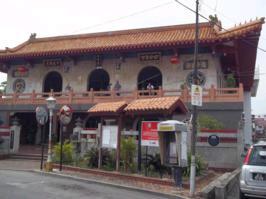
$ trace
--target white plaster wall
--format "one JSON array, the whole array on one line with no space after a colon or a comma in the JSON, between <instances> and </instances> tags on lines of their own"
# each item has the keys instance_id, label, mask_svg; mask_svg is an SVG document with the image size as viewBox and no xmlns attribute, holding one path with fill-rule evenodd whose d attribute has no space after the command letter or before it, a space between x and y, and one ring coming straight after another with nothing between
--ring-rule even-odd
<instances>
[{"instance_id":1,"label":"white plaster wall","mask_svg":"<svg viewBox=\"0 0 266 199\"><path fill-rule=\"evenodd\" d=\"M183 66L184 62L193 59L193 55L180 55L180 64L171 64L170 60L170 56L163 56L160 64L141 64L138 59L138 57L130 58L126 58L124 62L121 65L121 70L117 72L116 67L117 60L113 59L107 59L103 60L103 68L109 73L110 79L110 83L115 84L116 80L119 80L122 87L121 89L130 91L135 89L137 86L137 80L139 72L146 66L155 66L163 73L163 89L179 89L181 84L186 81L186 77L192 70L183 70ZM65 66L70 66L69 72L64 72L64 66L57 67L45 67L41 64L34 64L34 67L29 67L29 76L23 78L27 84L24 93L30 93L33 89L37 92L42 92L44 79L47 74L52 71L57 71L63 76L63 90L68 83L75 91L80 92L87 90L87 82L89 74L95 69L95 60L78 60L76 66L71 62L64 62ZM208 69L200 69L200 71L204 73L207 79L206 78L205 88L209 88L212 84L217 88L217 74L220 67L220 63L218 57L213 56L210 54L200 54L198 59L208 59ZM20 65L11 66L11 67L8 73L7 93L13 93L13 82L18 78L13 78L11 74L13 69L14 69Z\"/></svg>"},{"instance_id":2,"label":"white plaster wall","mask_svg":"<svg viewBox=\"0 0 266 199\"><path fill-rule=\"evenodd\" d=\"M251 112L251 93L249 92L244 92L244 113L245 117L244 130L244 143L249 145L252 144L252 122L251 117L252 119Z\"/></svg>"}]
</instances>

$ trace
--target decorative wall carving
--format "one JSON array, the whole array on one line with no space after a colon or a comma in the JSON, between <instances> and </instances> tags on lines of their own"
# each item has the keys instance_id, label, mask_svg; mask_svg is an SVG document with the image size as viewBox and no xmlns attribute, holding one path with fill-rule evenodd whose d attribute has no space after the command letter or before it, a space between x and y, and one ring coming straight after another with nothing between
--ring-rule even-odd
<instances>
[{"instance_id":1,"label":"decorative wall carving","mask_svg":"<svg viewBox=\"0 0 266 199\"><path fill-rule=\"evenodd\" d=\"M198 73L199 85L204 86L204 85L206 81L206 77L203 72L198 71ZM187 76L186 80L187 84L187 85L191 86L191 85L193 82L193 72L190 72Z\"/></svg>"},{"instance_id":2,"label":"decorative wall carving","mask_svg":"<svg viewBox=\"0 0 266 199\"><path fill-rule=\"evenodd\" d=\"M17 93L21 93L25 91L25 85L26 87L25 80L21 79L16 79L13 84L13 91Z\"/></svg>"}]
</instances>

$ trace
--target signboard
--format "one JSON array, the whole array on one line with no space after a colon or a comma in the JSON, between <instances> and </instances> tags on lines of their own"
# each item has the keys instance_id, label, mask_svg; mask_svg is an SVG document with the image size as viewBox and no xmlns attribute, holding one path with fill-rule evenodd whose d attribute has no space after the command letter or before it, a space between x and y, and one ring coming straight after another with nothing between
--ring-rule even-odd
<instances>
[{"instance_id":1,"label":"signboard","mask_svg":"<svg viewBox=\"0 0 266 199\"><path fill-rule=\"evenodd\" d=\"M200 60L198 60L197 67L199 69L207 69L208 67L208 60L204 59ZM185 61L183 67L184 70L192 70L194 65L194 60L187 60L189 61Z\"/></svg>"},{"instance_id":2,"label":"signboard","mask_svg":"<svg viewBox=\"0 0 266 199\"><path fill-rule=\"evenodd\" d=\"M144 146L154 146L159 147L159 143L158 130L158 121L144 121L142 122L141 133L141 145Z\"/></svg>"},{"instance_id":3,"label":"signboard","mask_svg":"<svg viewBox=\"0 0 266 199\"><path fill-rule=\"evenodd\" d=\"M47 110L43 107L37 107L35 111L36 113L36 118L37 122L41 125L44 125L48 120L48 115Z\"/></svg>"},{"instance_id":4,"label":"signboard","mask_svg":"<svg viewBox=\"0 0 266 199\"><path fill-rule=\"evenodd\" d=\"M108 125L106 126L102 126L102 147L108 148L112 148L116 149L117 147L117 142L118 130L118 126L112 126Z\"/></svg>"},{"instance_id":5,"label":"signboard","mask_svg":"<svg viewBox=\"0 0 266 199\"><path fill-rule=\"evenodd\" d=\"M67 105L64 105L64 107L63 105L59 111L59 116L60 122L64 125L65 125L69 124L72 118L72 112L73 112L71 107Z\"/></svg>"},{"instance_id":6,"label":"signboard","mask_svg":"<svg viewBox=\"0 0 266 199\"><path fill-rule=\"evenodd\" d=\"M154 63L159 64L161 61L161 53L159 52L147 52L143 53L139 53L138 56L140 63L145 64Z\"/></svg>"},{"instance_id":7,"label":"signboard","mask_svg":"<svg viewBox=\"0 0 266 199\"><path fill-rule=\"evenodd\" d=\"M212 146L217 146L220 142L220 140L218 136L216 135L210 135L208 138L208 143Z\"/></svg>"},{"instance_id":8,"label":"signboard","mask_svg":"<svg viewBox=\"0 0 266 199\"><path fill-rule=\"evenodd\" d=\"M124 130L123 132L122 130L122 135L129 136L138 136L139 135L139 131L129 130L128 131Z\"/></svg>"},{"instance_id":9,"label":"signboard","mask_svg":"<svg viewBox=\"0 0 266 199\"><path fill-rule=\"evenodd\" d=\"M195 106L202 106L202 88L201 86L192 84L191 87L191 104Z\"/></svg>"},{"instance_id":10,"label":"signboard","mask_svg":"<svg viewBox=\"0 0 266 199\"><path fill-rule=\"evenodd\" d=\"M48 67L52 67L61 66L62 64L62 60L60 59L47 59L43 61L43 65Z\"/></svg>"}]
</instances>

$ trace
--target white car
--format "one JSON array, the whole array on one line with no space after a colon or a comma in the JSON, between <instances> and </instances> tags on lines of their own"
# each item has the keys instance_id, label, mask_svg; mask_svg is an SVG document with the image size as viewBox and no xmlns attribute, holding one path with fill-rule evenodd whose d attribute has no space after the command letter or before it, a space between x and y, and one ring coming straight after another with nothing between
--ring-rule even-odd
<instances>
[{"instance_id":1,"label":"white car","mask_svg":"<svg viewBox=\"0 0 266 199\"><path fill-rule=\"evenodd\" d=\"M244 161L240 177L240 198L246 198L249 196L253 197L266 198L266 143L265 141L261 141L256 144L252 145L249 149Z\"/></svg>"}]
</instances>

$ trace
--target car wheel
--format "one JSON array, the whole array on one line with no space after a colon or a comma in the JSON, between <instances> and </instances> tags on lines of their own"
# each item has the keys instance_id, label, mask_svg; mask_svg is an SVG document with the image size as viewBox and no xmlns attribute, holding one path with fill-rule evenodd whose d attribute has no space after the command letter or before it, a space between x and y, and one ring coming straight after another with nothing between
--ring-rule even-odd
<instances>
[{"instance_id":1,"label":"car wheel","mask_svg":"<svg viewBox=\"0 0 266 199\"><path fill-rule=\"evenodd\" d=\"M247 198L243 192L239 191L239 198L242 199L246 199Z\"/></svg>"}]
</instances>

